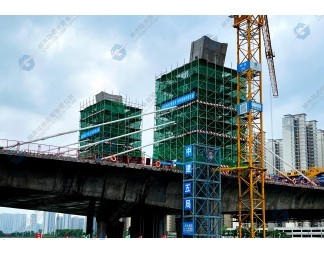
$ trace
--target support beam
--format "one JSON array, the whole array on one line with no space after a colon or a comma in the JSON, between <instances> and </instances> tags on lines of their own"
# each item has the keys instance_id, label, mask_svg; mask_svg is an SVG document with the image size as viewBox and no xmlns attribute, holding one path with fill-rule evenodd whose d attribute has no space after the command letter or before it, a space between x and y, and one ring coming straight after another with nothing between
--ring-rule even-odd
<instances>
[{"instance_id":1,"label":"support beam","mask_svg":"<svg viewBox=\"0 0 324 255\"><path fill-rule=\"evenodd\" d=\"M99 221L97 221L97 238L105 238L107 236L106 233L106 229L107 225L105 221L101 220Z\"/></svg>"},{"instance_id":2,"label":"support beam","mask_svg":"<svg viewBox=\"0 0 324 255\"><path fill-rule=\"evenodd\" d=\"M141 206L133 210L131 217L131 223L130 232L131 238L136 238L140 237L147 238L160 238L164 235L166 235L166 214L156 209L153 209L149 207L145 207Z\"/></svg>"},{"instance_id":3,"label":"support beam","mask_svg":"<svg viewBox=\"0 0 324 255\"><path fill-rule=\"evenodd\" d=\"M93 222L94 216L95 204L95 200L93 199L92 198L89 202L88 212L87 215L87 220L86 233L87 237L89 234L90 238L93 237Z\"/></svg>"}]
</instances>

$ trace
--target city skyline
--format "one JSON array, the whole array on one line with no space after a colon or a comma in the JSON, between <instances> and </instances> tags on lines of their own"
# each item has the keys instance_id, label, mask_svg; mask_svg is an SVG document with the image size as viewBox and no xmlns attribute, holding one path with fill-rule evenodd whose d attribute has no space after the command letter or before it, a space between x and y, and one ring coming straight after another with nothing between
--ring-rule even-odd
<instances>
[{"instance_id":1,"label":"city skyline","mask_svg":"<svg viewBox=\"0 0 324 255\"><path fill-rule=\"evenodd\" d=\"M86 217L82 216L49 212L38 212L36 213L31 213L28 217L26 213L4 213L0 212L0 231L7 233L19 232L32 231L37 232L41 229L43 234L53 233L58 229L83 229L85 232L86 221ZM58 222L58 219L62 220L62 223ZM40 218L43 221L39 221Z\"/></svg>"}]
</instances>

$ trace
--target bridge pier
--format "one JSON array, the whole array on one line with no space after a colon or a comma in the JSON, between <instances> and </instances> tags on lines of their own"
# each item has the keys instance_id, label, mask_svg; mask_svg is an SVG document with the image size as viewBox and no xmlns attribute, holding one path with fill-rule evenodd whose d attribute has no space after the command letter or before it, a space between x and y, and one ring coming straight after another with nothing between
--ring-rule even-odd
<instances>
[{"instance_id":1,"label":"bridge pier","mask_svg":"<svg viewBox=\"0 0 324 255\"><path fill-rule=\"evenodd\" d=\"M106 236L106 222L101 220L99 221L97 221L97 238L105 238Z\"/></svg>"},{"instance_id":2,"label":"bridge pier","mask_svg":"<svg viewBox=\"0 0 324 255\"><path fill-rule=\"evenodd\" d=\"M177 238L182 238L182 215L179 215L179 216L175 218L176 230Z\"/></svg>"},{"instance_id":3,"label":"bridge pier","mask_svg":"<svg viewBox=\"0 0 324 255\"><path fill-rule=\"evenodd\" d=\"M95 204L95 200L93 199L92 198L89 202L88 213L87 211L86 230L86 235L92 237L93 237L93 222L94 216Z\"/></svg>"},{"instance_id":4,"label":"bridge pier","mask_svg":"<svg viewBox=\"0 0 324 255\"><path fill-rule=\"evenodd\" d=\"M97 222L97 237L100 238L122 238L123 236L124 222L119 222L115 224L112 224L106 221L102 220L98 221Z\"/></svg>"},{"instance_id":5,"label":"bridge pier","mask_svg":"<svg viewBox=\"0 0 324 255\"><path fill-rule=\"evenodd\" d=\"M144 238L159 238L166 234L166 214L159 211L159 210L148 207L139 207L132 211L131 218L130 237L133 238L143 237Z\"/></svg>"}]
</instances>

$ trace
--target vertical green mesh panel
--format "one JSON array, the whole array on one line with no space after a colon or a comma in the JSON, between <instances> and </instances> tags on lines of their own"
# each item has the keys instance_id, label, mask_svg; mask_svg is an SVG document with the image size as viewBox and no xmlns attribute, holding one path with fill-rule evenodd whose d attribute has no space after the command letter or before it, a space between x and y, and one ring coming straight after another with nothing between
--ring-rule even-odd
<instances>
[{"instance_id":1,"label":"vertical green mesh panel","mask_svg":"<svg viewBox=\"0 0 324 255\"><path fill-rule=\"evenodd\" d=\"M156 110L161 109L161 105L194 91L196 96L193 100L179 105L177 109L173 111L156 113L155 118L156 126L173 120L177 124L163 127L155 131L154 136L154 141L158 141L173 136L173 139L154 145L153 156L154 160L165 161L177 160L179 162L183 162L183 149L185 145L194 144L205 144L211 146L217 146L222 148L222 165L235 166L237 161L237 123L236 119L237 99L237 74L235 70L209 63L202 59L198 59L173 70L170 72L162 75L156 79ZM182 169L181 165L176 167Z\"/></svg>"},{"instance_id":2,"label":"vertical green mesh panel","mask_svg":"<svg viewBox=\"0 0 324 255\"><path fill-rule=\"evenodd\" d=\"M142 109L127 104L123 102L112 101L108 100L102 100L87 107L81 110L80 119L80 127L83 128L102 123L125 118L142 114ZM141 139L142 137L141 132L120 138L94 146L82 149L80 153L80 157L83 158L105 157L117 153L141 146ZM100 133L88 137L80 140L80 146L110 138L111 138L141 130L142 121L142 117L137 117L131 119L117 122L110 125L105 125L100 127ZM128 156L141 157L141 150L129 152ZM89 130L85 130L80 133L80 139L82 134Z\"/></svg>"}]
</instances>

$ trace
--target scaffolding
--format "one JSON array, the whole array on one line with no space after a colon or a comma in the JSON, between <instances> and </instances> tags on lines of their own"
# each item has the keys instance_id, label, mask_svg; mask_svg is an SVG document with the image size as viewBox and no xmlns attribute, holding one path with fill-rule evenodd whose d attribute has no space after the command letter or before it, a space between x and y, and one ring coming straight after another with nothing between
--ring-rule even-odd
<instances>
[{"instance_id":1,"label":"scaffolding","mask_svg":"<svg viewBox=\"0 0 324 255\"><path fill-rule=\"evenodd\" d=\"M221 148L194 144L185 146L184 151L184 155L185 161L183 177L183 237L204 238L217 238L221 237L222 218L221 211L221 174L219 170L221 162L221 156L220 154Z\"/></svg>"},{"instance_id":2,"label":"scaffolding","mask_svg":"<svg viewBox=\"0 0 324 255\"><path fill-rule=\"evenodd\" d=\"M162 112L155 115L155 126L171 121L175 121L177 125L168 126L160 128L154 132L154 141L158 141L173 136L176 138L154 145L153 156L154 161L167 162L184 162L183 155L183 147L190 144L203 144L213 146L221 147L222 164L229 166L236 166L237 162L237 122L236 118L237 100L237 73L235 70L208 62L204 59L196 59L156 78L156 109L177 105L177 109L169 113ZM182 170L182 166L179 164L176 169Z\"/></svg>"},{"instance_id":3,"label":"scaffolding","mask_svg":"<svg viewBox=\"0 0 324 255\"><path fill-rule=\"evenodd\" d=\"M110 125L106 125L80 132L79 141L81 149L80 148L79 158L85 158L98 159L112 155L141 146L142 133L139 132L106 142L86 147L86 145L107 139L112 138L133 132L140 131L142 126L142 106L131 102L118 95L109 94L105 92L101 92L92 100L90 100L81 105L80 114L80 128L89 127L106 122L122 119L133 116L137 116L137 117L120 121ZM125 161L125 159L118 159L124 157L133 157L139 160L142 156L141 150L130 151L127 155L120 156L116 159Z\"/></svg>"}]
</instances>

